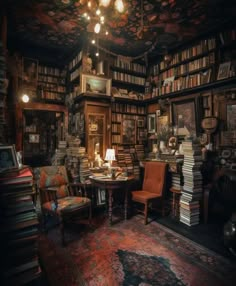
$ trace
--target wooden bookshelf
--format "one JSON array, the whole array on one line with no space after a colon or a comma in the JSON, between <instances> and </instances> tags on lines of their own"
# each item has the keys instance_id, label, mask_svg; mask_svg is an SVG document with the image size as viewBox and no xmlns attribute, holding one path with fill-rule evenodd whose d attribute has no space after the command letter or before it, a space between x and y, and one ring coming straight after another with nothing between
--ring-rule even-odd
<instances>
[{"instance_id":1,"label":"wooden bookshelf","mask_svg":"<svg viewBox=\"0 0 236 286\"><path fill-rule=\"evenodd\" d=\"M38 90L39 98L44 101L64 102L66 91L66 70L47 66L39 65L38 72Z\"/></svg>"}]
</instances>

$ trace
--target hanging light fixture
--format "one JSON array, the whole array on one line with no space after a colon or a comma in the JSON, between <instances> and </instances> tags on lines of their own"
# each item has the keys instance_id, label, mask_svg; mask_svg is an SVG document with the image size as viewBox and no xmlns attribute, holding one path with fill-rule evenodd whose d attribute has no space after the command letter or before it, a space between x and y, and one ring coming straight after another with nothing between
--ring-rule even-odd
<instances>
[{"instance_id":1,"label":"hanging light fixture","mask_svg":"<svg viewBox=\"0 0 236 286\"><path fill-rule=\"evenodd\" d=\"M98 35L102 30L102 26L105 26L105 15L104 17L105 9L103 8L110 8L112 2L113 4L114 9L120 13L123 13L124 11L125 6L124 5L123 0L116 0L110 1L112 0L102 0L94 1L96 0L92 1L88 1L87 4L87 10L83 15L86 20L90 22L87 28L89 32L94 32ZM108 36L108 32L106 29L104 33L104 34Z\"/></svg>"}]
</instances>

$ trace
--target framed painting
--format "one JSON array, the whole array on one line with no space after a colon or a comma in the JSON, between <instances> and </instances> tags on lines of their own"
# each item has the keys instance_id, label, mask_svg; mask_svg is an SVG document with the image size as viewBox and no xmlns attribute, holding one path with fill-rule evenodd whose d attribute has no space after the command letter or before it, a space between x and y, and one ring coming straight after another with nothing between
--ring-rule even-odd
<instances>
[{"instance_id":1,"label":"framed painting","mask_svg":"<svg viewBox=\"0 0 236 286\"><path fill-rule=\"evenodd\" d=\"M131 119L123 119L122 126L122 140L123 144L135 144L136 142L136 127L135 120Z\"/></svg>"},{"instance_id":2,"label":"framed painting","mask_svg":"<svg viewBox=\"0 0 236 286\"><path fill-rule=\"evenodd\" d=\"M196 135L197 133L197 128L196 123L197 119L196 112L196 104L194 99L190 99L190 100L181 101L177 101L172 103L172 117L173 115L172 121L173 125L177 125L177 135L183 136L190 135Z\"/></svg>"},{"instance_id":3,"label":"framed painting","mask_svg":"<svg viewBox=\"0 0 236 286\"><path fill-rule=\"evenodd\" d=\"M106 202L106 193L105 189L100 189L100 187L97 191L97 205L104 205Z\"/></svg>"},{"instance_id":4,"label":"framed painting","mask_svg":"<svg viewBox=\"0 0 236 286\"><path fill-rule=\"evenodd\" d=\"M155 133L156 131L156 114L149 114L148 117L148 133Z\"/></svg>"},{"instance_id":5,"label":"framed painting","mask_svg":"<svg viewBox=\"0 0 236 286\"><path fill-rule=\"evenodd\" d=\"M93 93L107 95L111 96L111 79L92 75L82 74L81 77L82 87L81 89L82 93Z\"/></svg>"},{"instance_id":6,"label":"framed painting","mask_svg":"<svg viewBox=\"0 0 236 286\"><path fill-rule=\"evenodd\" d=\"M219 66L217 78L217 80L221 80L229 77L230 73L231 62L223 62L225 63L221 63Z\"/></svg>"},{"instance_id":7,"label":"framed painting","mask_svg":"<svg viewBox=\"0 0 236 286\"><path fill-rule=\"evenodd\" d=\"M25 57L23 58L22 71L22 75L23 83L29 84L35 86L37 85L38 75L38 61L35 59Z\"/></svg>"},{"instance_id":8,"label":"framed painting","mask_svg":"<svg viewBox=\"0 0 236 286\"><path fill-rule=\"evenodd\" d=\"M18 164L15 147L14 145L1 145L0 148L0 172L5 170L14 168L18 168Z\"/></svg>"}]
</instances>

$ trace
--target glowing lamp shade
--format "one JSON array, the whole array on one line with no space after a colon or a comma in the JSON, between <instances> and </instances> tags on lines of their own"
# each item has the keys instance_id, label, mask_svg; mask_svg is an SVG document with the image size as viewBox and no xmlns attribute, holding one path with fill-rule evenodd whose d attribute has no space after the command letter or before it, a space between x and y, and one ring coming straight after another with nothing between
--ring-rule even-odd
<instances>
[{"instance_id":1,"label":"glowing lamp shade","mask_svg":"<svg viewBox=\"0 0 236 286\"><path fill-rule=\"evenodd\" d=\"M29 96L26 94L25 93L22 97L22 101L25 103L28 103L29 101Z\"/></svg>"},{"instance_id":2,"label":"glowing lamp shade","mask_svg":"<svg viewBox=\"0 0 236 286\"><path fill-rule=\"evenodd\" d=\"M107 149L106 152L105 160L109 162L111 167L112 164L112 161L115 161L116 159L115 154L115 150L113 149Z\"/></svg>"}]
</instances>

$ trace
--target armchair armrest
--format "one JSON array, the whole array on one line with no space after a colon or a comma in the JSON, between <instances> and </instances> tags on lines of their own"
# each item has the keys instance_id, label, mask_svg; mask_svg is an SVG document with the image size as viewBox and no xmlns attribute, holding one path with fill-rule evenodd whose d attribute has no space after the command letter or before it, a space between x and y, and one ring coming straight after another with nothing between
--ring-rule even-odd
<instances>
[{"instance_id":1,"label":"armchair armrest","mask_svg":"<svg viewBox=\"0 0 236 286\"><path fill-rule=\"evenodd\" d=\"M48 188L40 188L40 192L41 204L45 202L52 201L54 201L55 206L54 207L56 210L58 206L57 195L57 188L50 187Z\"/></svg>"}]
</instances>

